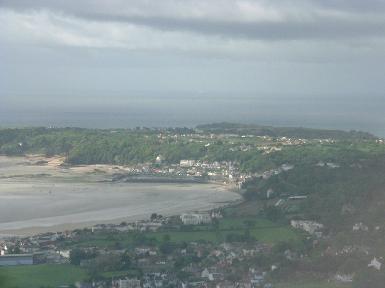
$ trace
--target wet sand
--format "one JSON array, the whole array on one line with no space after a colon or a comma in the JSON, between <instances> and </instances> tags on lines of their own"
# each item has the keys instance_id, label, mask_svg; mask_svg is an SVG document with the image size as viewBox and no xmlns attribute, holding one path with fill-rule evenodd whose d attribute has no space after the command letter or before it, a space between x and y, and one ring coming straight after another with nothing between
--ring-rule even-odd
<instances>
[{"instance_id":1,"label":"wet sand","mask_svg":"<svg viewBox=\"0 0 385 288\"><path fill-rule=\"evenodd\" d=\"M32 165L31 160L23 157L12 158L0 156L0 235L23 235L51 231L60 231L85 227L98 223L116 223L122 221L131 221L148 219L151 213L159 213L165 215L174 215L189 211L205 210L220 206L227 202L238 200L240 195L226 190L223 186L211 184L166 184L144 183L114 183L100 182L109 177L106 173L90 173L87 168L85 173L78 169L66 169L59 166L46 164Z\"/></svg>"}]
</instances>

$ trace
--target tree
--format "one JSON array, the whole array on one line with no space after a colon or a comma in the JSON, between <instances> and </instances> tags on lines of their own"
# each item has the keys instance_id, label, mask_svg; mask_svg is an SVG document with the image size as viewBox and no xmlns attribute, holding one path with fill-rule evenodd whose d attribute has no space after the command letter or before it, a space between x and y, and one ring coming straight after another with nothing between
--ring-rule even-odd
<instances>
[{"instance_id":1,"label":"tree","mask_svg":"<svg viewBox=\"0 0 385 288\"><path fill-rule=\"evenodd\" d=\"M132 263L131 258L127 251L121 256L121 261L122 269L128 269L130 268Z\"/></svg>"},{"instance_id":2,"label":"tree","mask_svg":"<svg viewBox=\"0 0 385 288\"><path fill-rule=\"evenodd\" d=\"M85 250L79 248L75 248L70 251L70 263L74 265L80 265L81 260L87 259L91 257L90 256Z\"/></svg>"},{"instance_id":3,"label":"tree","mask_svg":"<svg viewBox=\"0 0 385 288\"><path fill-rule=\"evenodd\" d=\"M89 273L92 278L99 278L103 272L110 271L115 271L121 268L121 259L115 255L113 254L103 254L105 255L100 255L95 258L91 260L87 268Z\"/></svg>"},{"instance_id":4,"label":"tree","mask_svg":"<svg viewBox=\"0 0 385 288\"><path fill-rule=\"evenodd\" d=\"M171 238L169 234L164 234L162 237L162 241L164 242L168 242L172 239Z\"/></svg>"},{"instance_id":5,"label":"tree","mask_svg":"<svg viewBox=\"0 0 385 288\"><path fill-rule=\"evenodd\" d=\"M275 222L276 222L283 219L284 218L284 214L280 208L273 206L269 206L265 208L264 207L263 213L267 219L272 221Z\"/></svg>"},{"instance_id":6,"label":"tree","mask_svg":"<svg viewBox=\"0 0 385 288\"><path fill-rule=\"evenodd\" d=\"M163 242L159 247L159 250L164 254L170 254L175 250L175 246L172 242L166 241L167 242Z\"/></svg>"},{"instance_id":7,"label":"tree","mask_svg":"<svg viewBox=\"0 0 385 288\"><path fill-rule=\"evenodd\" d=\"M150 217L151 222L152 221L157 219L158 217L157 213L152 213Z\"/></svg>"}]
</instances>

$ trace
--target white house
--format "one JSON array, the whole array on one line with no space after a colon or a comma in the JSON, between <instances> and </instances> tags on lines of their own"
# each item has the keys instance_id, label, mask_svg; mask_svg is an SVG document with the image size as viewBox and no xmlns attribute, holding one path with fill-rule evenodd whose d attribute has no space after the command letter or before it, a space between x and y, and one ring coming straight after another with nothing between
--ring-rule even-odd
<instances>
[{"instance_id":1,"label":"white house","mask_svg":"<svg viewBox=\"0 0 385 288\"><path fill-rule=\"evenodd\" d=\"M203 278L207 278L209 281L213 281L214 279L213 273L212 273L207 269L209 268L205 268L201 273L201 277Z\"/></svg>"},{"instance_id":2,"label":"white house","mask_svg":"<svg viewBox=\"0 0 385 288\"><path fill-rule=\"evenodd\" d=\"M121 288L141 288L140 281L140 280L135 279L131 279L125 278L127 279L122 279L118 280L118 287Z\"/></svg>"},{"instance_id":3,"label":"white house","mask_svg":"<svg viewBox=\"0 0 385 288\"><path fill-rule=\"evenodd\" d=\"M212 220L210 215L207 213L201 213L199 214L182 214L180 217L180 218L184 225L193 225L206 224L211 223Z\"/></svg>"},{"instance_id":4,"label":"white house","mask_svg":"<svg viewBox=\"0 0 385 288\"><path fill-rule=\"evenodd\" d=\"M185 168L194 166L195 164L195 160L180 160L180 167L185 167Z\"/></svg>"},{"instance_id":5,"label":"white house","mask_svg":"<svg viewBox=\"0 0 385 288\"><path fill-rule=\"evenodd\" d=\"M361 221L360 223L355 223L353 226L352 230L355 231L365 231L365 232L369 230L368 226L364 225Z\"/></svg>"},{"instance_id":6,"label":"white house","mask_svg":"<svg viewBox=\"0 0 385 288\"><path fill-rule=\"evenodd\" d=\"M158 164L162 164L163 160L164 162L164 157L162 155L158 155L155 160L155 163Z\"/></svg>"},{"instance_id":7,"label":"white house","mask_svg":"<svg viewBox=\"0 0 385 288\"><path fill-rule=\"evenodd\" d=\"M324 228L324 225L320 223L314 222L316 221L300 220L291 220L291 226L297 229L300 229L305 231L309 233L310 234L314 235L320 230Z\"/></svg>"},{"instance_id":8,"label":"white house","mask_svg":"<svg viewBox=\"0 0 385 288\"><path fill-rule=\"evenodd\" d=\"M287 164L283 164L282 163L281 168L283 171L288 171L294 168L294 165L289 164L285 163Z\"/></svg>"},{"instance_id":9,"label":"white house","mask_svg":"<svg viewBox=\"0 0 385 288\"><path fill-rule=\"evenodd\" d=\"M378 261L376 257L374 257L368 265L368 267L372 267L377 270L380 270L382 265L382 263Z\"/></svg>"},{"instance_id":10,"label":"white house","mask_svg":"<svg viewBox=\"0 0 385 288\"><path fill-rule=\"evenodd\" d=\"M336 274L334 278L336 281L344 283L349 283L353 282L353 280L354 274Z\"/></svg>"},{"instance_id":11,"label":"white house","mask_svg":"<svg viewBox=\"0 0 385 288\"><path fill-rule=\"evenodd\" d=\"M5 254L7 251L8 250L6 244L0 244L0 256L6 255Z\"/></svg>"}]
</instances>

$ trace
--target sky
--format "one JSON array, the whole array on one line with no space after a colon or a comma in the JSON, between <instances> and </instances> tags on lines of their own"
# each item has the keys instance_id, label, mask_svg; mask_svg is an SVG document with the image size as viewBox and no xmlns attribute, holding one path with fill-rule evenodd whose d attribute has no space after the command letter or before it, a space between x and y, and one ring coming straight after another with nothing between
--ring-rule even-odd
<instances>
[{"instance_id":1,"label":"sky","mask_svg":"<svg viewBox=\"0 0 385 288\"><path fill-rule=\"evenodd\" d=\"M221 98L263 100L267 98L273 101L299 99L318 101L338 98L343 111L343 103L385 100L385 0L375 0L201 0L0 0L0 105L8 107L21 105L55 107L59 105L81 107L85 105L114 106L128 105L133 102L160 100L171 104L175 99L200 97L213 102Z\"/></svg>"}]
</instances>

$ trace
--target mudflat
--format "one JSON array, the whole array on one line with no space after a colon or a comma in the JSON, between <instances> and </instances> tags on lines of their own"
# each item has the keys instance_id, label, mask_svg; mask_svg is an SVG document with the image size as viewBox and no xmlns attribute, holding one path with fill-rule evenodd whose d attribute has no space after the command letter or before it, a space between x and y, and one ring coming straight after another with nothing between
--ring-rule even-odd
<instances>
[{"instance_id":1,"label":"mudflat","mask_svg":"<svg viewBox=\"0 0 385 288\"><path fill-rule=\"evenodd\" d=\"M104 165L92 165L80 167L61 167L61 158L45 158L40 156L18 157L12 157L0 156L0 235L23 235L51 231L57 231L85 227L98 223L115 223L119 221L133 221L147 219L151 213L158 213L166 215L173 215L190 211L205 210L220 206L228 202L238 200L240 196L220 185L208 184L122 183L109 182L111 174L117 171L123 171L124 167Z\"/></svg>"}]
</instances>

